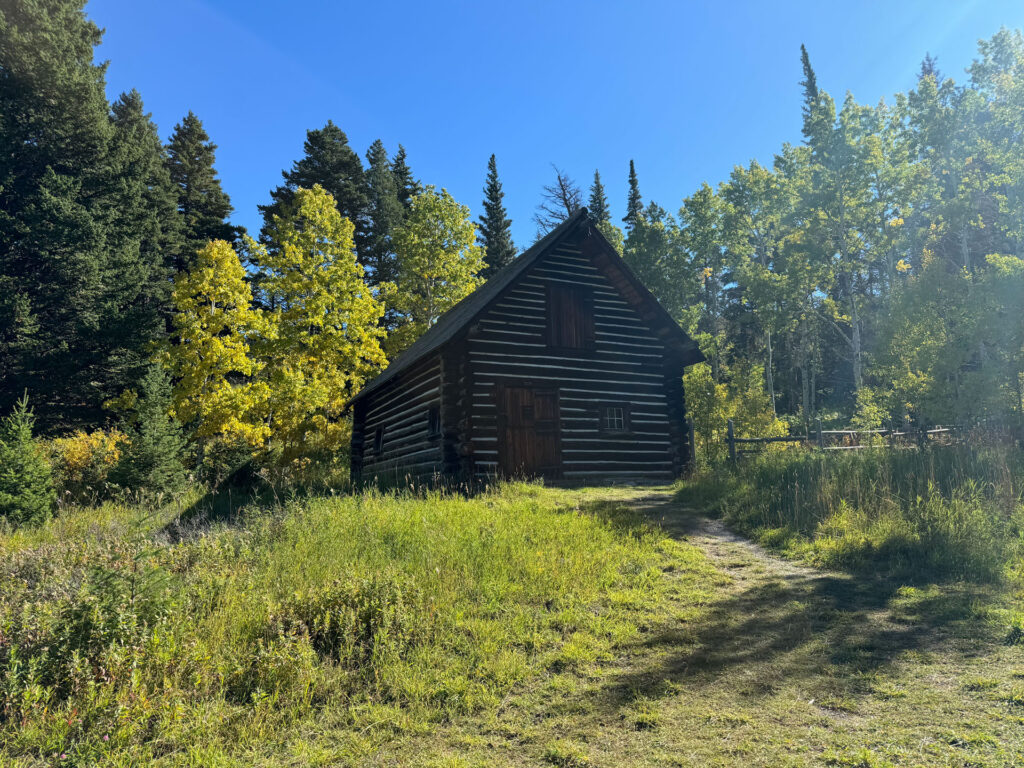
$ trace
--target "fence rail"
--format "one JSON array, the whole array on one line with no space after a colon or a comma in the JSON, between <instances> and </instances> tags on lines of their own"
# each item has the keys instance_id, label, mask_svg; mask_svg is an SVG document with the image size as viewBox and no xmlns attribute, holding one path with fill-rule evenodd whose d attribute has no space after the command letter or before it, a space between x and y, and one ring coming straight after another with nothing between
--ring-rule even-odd
<instances>
[{"instance_id":1,"label":"fence rail","mask_svg":"<svg viewBox=\"0 0 1024 768\"><path fill-rule=\"evenodd\" d=\"M760 437L736 437L733 419L728 420L725 442L728 446L730 461L735 464L740 456L760 453L757 449L741 448L737 446L762 446L774 443L802 443L818 450L827 451L857 450L879 446L898 447L922 446L929 441L960 432L961 428L954 426L940 426L930 429L915 430L908 427L901 429L850 429L824 430L819 417L816 421L816 429L803 435ZM877 439L868 443L863 442L866 436ZM878 443L877 438L885 438L885 443Z\"/></svg>"}]
</instances>

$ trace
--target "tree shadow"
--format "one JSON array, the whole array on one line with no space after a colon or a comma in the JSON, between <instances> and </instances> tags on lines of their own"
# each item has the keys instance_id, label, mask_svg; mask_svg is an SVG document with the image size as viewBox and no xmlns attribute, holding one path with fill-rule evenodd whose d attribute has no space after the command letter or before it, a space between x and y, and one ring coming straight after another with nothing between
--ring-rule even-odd
<instances>
[{"instance_id":1,"label":"tree shadow","mask_svg":"<svg viewBox=\"0 0 1024 768\"><path fill-rule=\"evenodd\" d=\"M658 698L672 689L672 683L685 685L690 691L725 684L748 696L763 696L795 681L822 698L855 698L870 692L871 678L910 652L952 651L965 655L978 654L980 645L997 641L996 632L976 617L997 596L994 587L971 583L935 583L908 589L905 580L783 567L776 575L760 575L748 586L711 604L695 619L658 627L623 652L626 658L651 659L645 667L626 669L615 675L596 692L598 706L617 711L640 698ZM588 511L626 528L657 524L673 537L684 539L701 527L702 516L662 497L640 504L632 517L621 512L615 502L587 504Z\"/></svg>"},{"instance_id":2,"label":"tree shadow","mask_svg":"<svg viewBox=\"0 0 1024 768\"><path fill-rule=\"evenodd\" d=\"M207 491L186 507L162 528L161 534L173 543L190 539L202 534L217 524L233 524L242 517L245 510L268 509L282 505L283 499L274 489L267 487L247 487L226 485L216 489Z\"/></svg>"}]
</instances>

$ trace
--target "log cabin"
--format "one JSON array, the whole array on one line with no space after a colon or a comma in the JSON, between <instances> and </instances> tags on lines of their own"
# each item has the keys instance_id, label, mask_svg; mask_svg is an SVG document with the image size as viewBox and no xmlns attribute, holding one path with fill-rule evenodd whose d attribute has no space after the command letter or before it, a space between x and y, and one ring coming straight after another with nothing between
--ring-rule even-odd
<instances>
[{"instance_id":1,"label":"log cabin","mask_svg":"<svg viewBox=\"0 0 1024 768\"><path fill-rule=\"evenodd\" d=\"M355 482L463 482L496 477L539 477L556 484L667 482L679 474L692 459L682 378L684 368L704 359L696 345L638 279L582 209L439 318L437 322L352 399L351 473Z\"/></svg>"}]
</instances>

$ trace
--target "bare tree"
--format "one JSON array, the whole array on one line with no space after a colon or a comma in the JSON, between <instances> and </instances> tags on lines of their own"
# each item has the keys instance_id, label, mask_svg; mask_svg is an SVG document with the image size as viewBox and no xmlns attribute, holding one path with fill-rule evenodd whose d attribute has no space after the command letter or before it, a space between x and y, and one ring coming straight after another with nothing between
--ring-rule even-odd
<instances>
[{"instance_id":1,"label":"bare tree","mask_svg":"<svg viewBox=\"0 0 1024 768\"><path fill-rule=\"evenodd\" d=\"M556 175L554 184L544 186L542 192L542 199L533 218L538 230L538 239L555 228L582 207L583 194L581 190L569 176L552 163L552 167Z\"/></svg>"}]
</instances>

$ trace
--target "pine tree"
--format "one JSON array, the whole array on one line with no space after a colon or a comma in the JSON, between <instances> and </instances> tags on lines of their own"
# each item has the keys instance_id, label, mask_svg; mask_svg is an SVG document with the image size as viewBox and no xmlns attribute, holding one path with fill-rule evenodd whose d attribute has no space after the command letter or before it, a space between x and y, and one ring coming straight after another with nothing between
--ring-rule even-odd
<instances>
[{"instance_id":1,"label":"pine tree","mask_svg":"<svg viewBox=\"0 0 1024 768\"><path fill-rule=\"evenodd\" d=\"M374 287L393 282L396 276L396 262L392 241L394 230L402 221L405 211L400 199L395 177L383 143L378 138L370 147L367 153L367 167L366 176L368 199L368 229L361 262L368 269L367 282Z\"/></svg>"},{"instance_id":2,"label":"pine tree","mask_svg":"<svg viewBox=\"0 0 1024 768\"><path fill-rule=\"evenodd\" d=\"M51 515L57 502L49 464L43 456L41 448L32 438L34 418L28 406L27 395L18 400L12 413L0 423L0 517L15 525L42 522Z\"/></svg>"},{"instance_id":3,"label":"pine tree","mask_svg":"<svg viewBox=\"0 0 1024 768\"><path fill-rule=\"evenodd\" d=\"M591 216L596 222L610 222L611 217L610 210L606 194L602 183L600 177L599 171L595 169L593 182L591 186L589 194L588 209Z\"/></svg>"},{"instance_id":4,"label":"pine tree","mask_svg":"<svg viewBox=\"0 0 1024 768\"><path fill-rule=\"evenodd\" d=\"M415 179L407 162L407 156L405 148L400 144L391 165L395 178L398 197L407 210L411 205L413 198L423 190L419 182Z\"/></svg>"},{"instance_id":5,"label":"pine tree","mask_svg":"<svg viewBox=\"0 0 1024 768\"><path fill-rule=\"evenodd\" d=\"M185 478L183 455L185 444L180 424L170 415L172 396L170 380L160 365L152 364L147 370L140 383L140 389L131 417L123 428L130 441L111 476L118 485L137 491L156 494L178 491L183 487Z\"/></svg>"},{"instance_id":6,"label":"pine tree","mask_svg":"<svg viewBox=\"0 0 1024 768\"><path fill-rule=\"evenodd\" d=\"M628 193L626 214L623 218L627 234L632 232L643 210L642 198L640 192L634 162L631 158L629 166L629 189Z\"/></svg>"},{"instance_id":7,"label":"pine tree","mask_svg":"<svg viewBox=\"0 0 1024 768\"><path fill-rule=\"evenodd\" d=\"M350 147L345 133L330 120L323 128L307 131L303 157L294 162L290 170L281 172L285 183L270 192L273 203L258 207L264 218L263 236L265 236L273 216L283 214L298 188L311 189L317 185L334 198L339 213L354 224L357 253L361 259L365 257L369 225L367 217L368 195L364 169L358 154Z\"/></svg>"},{"instance_id":8,"label":"pine tree","mask_svg":"<svg viewBox=\"0 0 1024 768\"><path fill-rule=\"evenodd\" d=\"M504 194L497 170L496 158L493 153L488 160L488 169L483 202L484 212L479 218L478 242L484 249L485 266L479 275L485 280L503 267L512 262L516 256L516 252L511 233L511 221L508 217L503 201Z\"/></svg>"},{"instance_id":9,"label":"pine tree","mask_svg":"<svg viewBox=\"0 0 1024 768\"><path fill-rule=\"evenodd\" d=\"M223 191L214 166L216 145L212 143L200 120L191 110L181 123L177 124L167 146L168 168L171 178L177 189L177 205L183 219L185 252L177 261L176 267L179 271L190 266L196 252L211 240L235 240L239 231L227 222L233 210L228 195Z\"/></svg>"}]
</instances>

